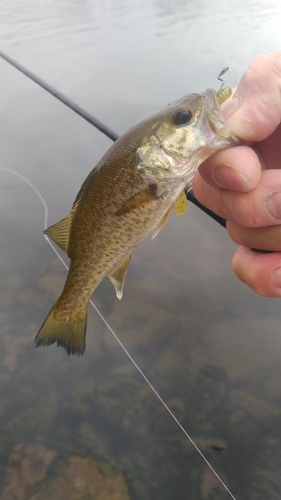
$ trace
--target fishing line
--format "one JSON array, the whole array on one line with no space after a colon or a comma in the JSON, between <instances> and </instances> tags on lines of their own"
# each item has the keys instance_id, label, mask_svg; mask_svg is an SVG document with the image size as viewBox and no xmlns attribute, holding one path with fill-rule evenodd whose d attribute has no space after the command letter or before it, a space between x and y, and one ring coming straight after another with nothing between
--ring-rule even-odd
<instances>
[{"instance_id":1,"label":"fishing line","mask_svg":"<svg viewBox=\"0 0 281 500\"><path fill-rule=\"evenodd\" d=\"M71 143L71 144L76 141L80 141L88 139L93 139L94 135L85 135L87 136L76 137L69 139L62 140L57 142L50 143L45 145L37 145L26 148L11 148L6 146L2 144L0 144L0 149L5 150L3 151L20 152L27 152L45 149Z\"/></svg>"},{"instance_id":2,"label":"fishing line","mask_svg":"<svg viewBox=\"0 0 281 500\"><path fill-rule=\"evenodd\" d=\"M217 472L215 470L202 452L165 402L152 384L134 359L119 338L113 329L102 314L91 298L90 303L96 312L115 339L126 355L135 367L143 379L148 385L158 399L193 446L227 492L233 500L237 500L228 488ZM36 194L42 203L44 210L44 230L47 229L48 211L47 205L43 197L36 187L25 177L21 174L11 169L3 167L0 167L1 170L9 172L17 176L27 184ZM60 261L67 270L69 270L69 268L52 242L45 234L44 237Z\"/></svg>"},{"instance_id":3,"label":"fishing line","mask_svg":"<svg viewBox=\"0 0 281 500\"><path fill-rule=\"evenodd\" d=\"M0 57L23 74L32 80L76 113L83 118L113 141L116 141L119 137L117 133L113 131L99 120L90 114L71 100L48 84L6 54L0 51ZM199 203L191 191L186 194L187 199L216 221L225 227L226 221L223 224L216 214L209 210ZM230 67L226 67L219 73L218 78L221 83L221 89L224 85L224 81L220 78L228 71L230 71L234 74Z\"/></svg>"}]
</instances>

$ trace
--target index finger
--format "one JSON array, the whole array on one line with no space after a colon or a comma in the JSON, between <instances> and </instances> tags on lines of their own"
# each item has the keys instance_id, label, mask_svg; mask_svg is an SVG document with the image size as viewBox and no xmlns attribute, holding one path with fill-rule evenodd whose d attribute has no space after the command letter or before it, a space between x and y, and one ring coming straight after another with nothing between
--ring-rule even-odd
<instances>
[{"instance_id":1,"label":"index finger","mask_svg":"<svg viewBox=\"0 0 281 500\"><path fill-rule=\"evenodd\" d=\"M247 192L255 188L258 184L261 178L262 160L254 150L248 146L241 145L217 152L200 165L199 169L200 175L198 173L194 179L193 185L203 184L202 178L211 186L218 188L229 189L234 191Z\"/></svg>"},{"instance_id":2,"label":"index finger","mask_svg":"<svg viewBox=\"0 0 281 500\"><path fill-rule=\"evenodd\" d=\"M281 121L281 52L262 55L254 60L244 74L232 98L227 101L223 106L224 113L230 126L232 132L244 142L250 143L260 141L271 135L277 128ZM235 191L247 192L256 187L260 179L263 166L263 159L256 147L256 152L248 146L240 146L215 153L199 167L199 171L201 176L209 185ZM203 182L197 173L194 184L198 186Z\"/></svg>"},{"instance_id":3,"label":"index finger","mask_svg":"<svg viewBox=\"0 0 281 500\"><path fill-rule=\"evenodd\" d=\"M261 141L270 135L277 127L280 123L281 119L281 52L259 55L250 65L244 74L232 98L225 107L224 111L232 132L244 141Z\"/></svg>"}]
</instances>

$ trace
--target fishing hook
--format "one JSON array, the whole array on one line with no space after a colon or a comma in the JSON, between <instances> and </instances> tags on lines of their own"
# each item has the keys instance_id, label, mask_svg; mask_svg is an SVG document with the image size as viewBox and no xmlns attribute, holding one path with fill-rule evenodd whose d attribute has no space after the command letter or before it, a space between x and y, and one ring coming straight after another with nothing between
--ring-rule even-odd
<instances>
[{"instance_id":1,"label":"fishing hook","mask_svg":"<svg viewBox=\"0 0 281 500\"><path fill-rule=\"evenodd\" d=\"M228 67L224 67L220 72L217 77L217 78L221 83L222 81L220 88L217 93L219 94L223 88L225 84L224 80L221 77L228 71L229 71L230 68L227 66Z\"/></svg>"}]
</instances>

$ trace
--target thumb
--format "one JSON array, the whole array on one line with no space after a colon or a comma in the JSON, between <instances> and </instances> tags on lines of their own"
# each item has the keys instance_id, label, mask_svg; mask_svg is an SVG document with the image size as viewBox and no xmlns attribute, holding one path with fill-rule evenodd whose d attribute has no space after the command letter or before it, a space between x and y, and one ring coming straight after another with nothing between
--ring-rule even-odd
<instances>
[{"instance_id":1,"label":"thumb","mask_svg":"<svg viewBox=\"0 0 281 500\"><path fill-rule=\"evenodd\" d=\"M227 101L223 109L232 132L244 141L260 141L268 137L277 127L280 123L281 119L281 52L259 55L250 65L244 74L232 98Z\"/></svg>"}]
</instances>

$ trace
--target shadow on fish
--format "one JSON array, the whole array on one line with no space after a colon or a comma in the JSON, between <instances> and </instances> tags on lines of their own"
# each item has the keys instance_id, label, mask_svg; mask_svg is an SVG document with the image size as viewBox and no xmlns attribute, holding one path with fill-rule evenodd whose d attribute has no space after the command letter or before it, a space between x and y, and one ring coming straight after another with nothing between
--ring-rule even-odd
<instances>
[{"instance_id":1,"label":"shadow on fish","mask_svg":"<svg viewBox=\"0 0 281 500\"><path fill-rule=\"evenodd\" d=\"M167 108L144 120L127 131L114 143L85 180L77 196L69 215L56 224L48 228L45 232L68 256L71 261L65 285L61 295L49 313L35 339L36 346L56 344L63 347L69 355L82 356L85 350L85 343L88 303L93 293L104 277L108 276L115 288L118 299L122 298L124 281L133 250L150 234L155 237L167 220L173 207L179 216L186 210L185 186L191 181L200 164L215 152L239 144L240 140L231 133L219 105L231 95L231 89L222 88L218 93L211 88L200 94L191 94L170 104Z\"/></svg>"}]
</instances>

